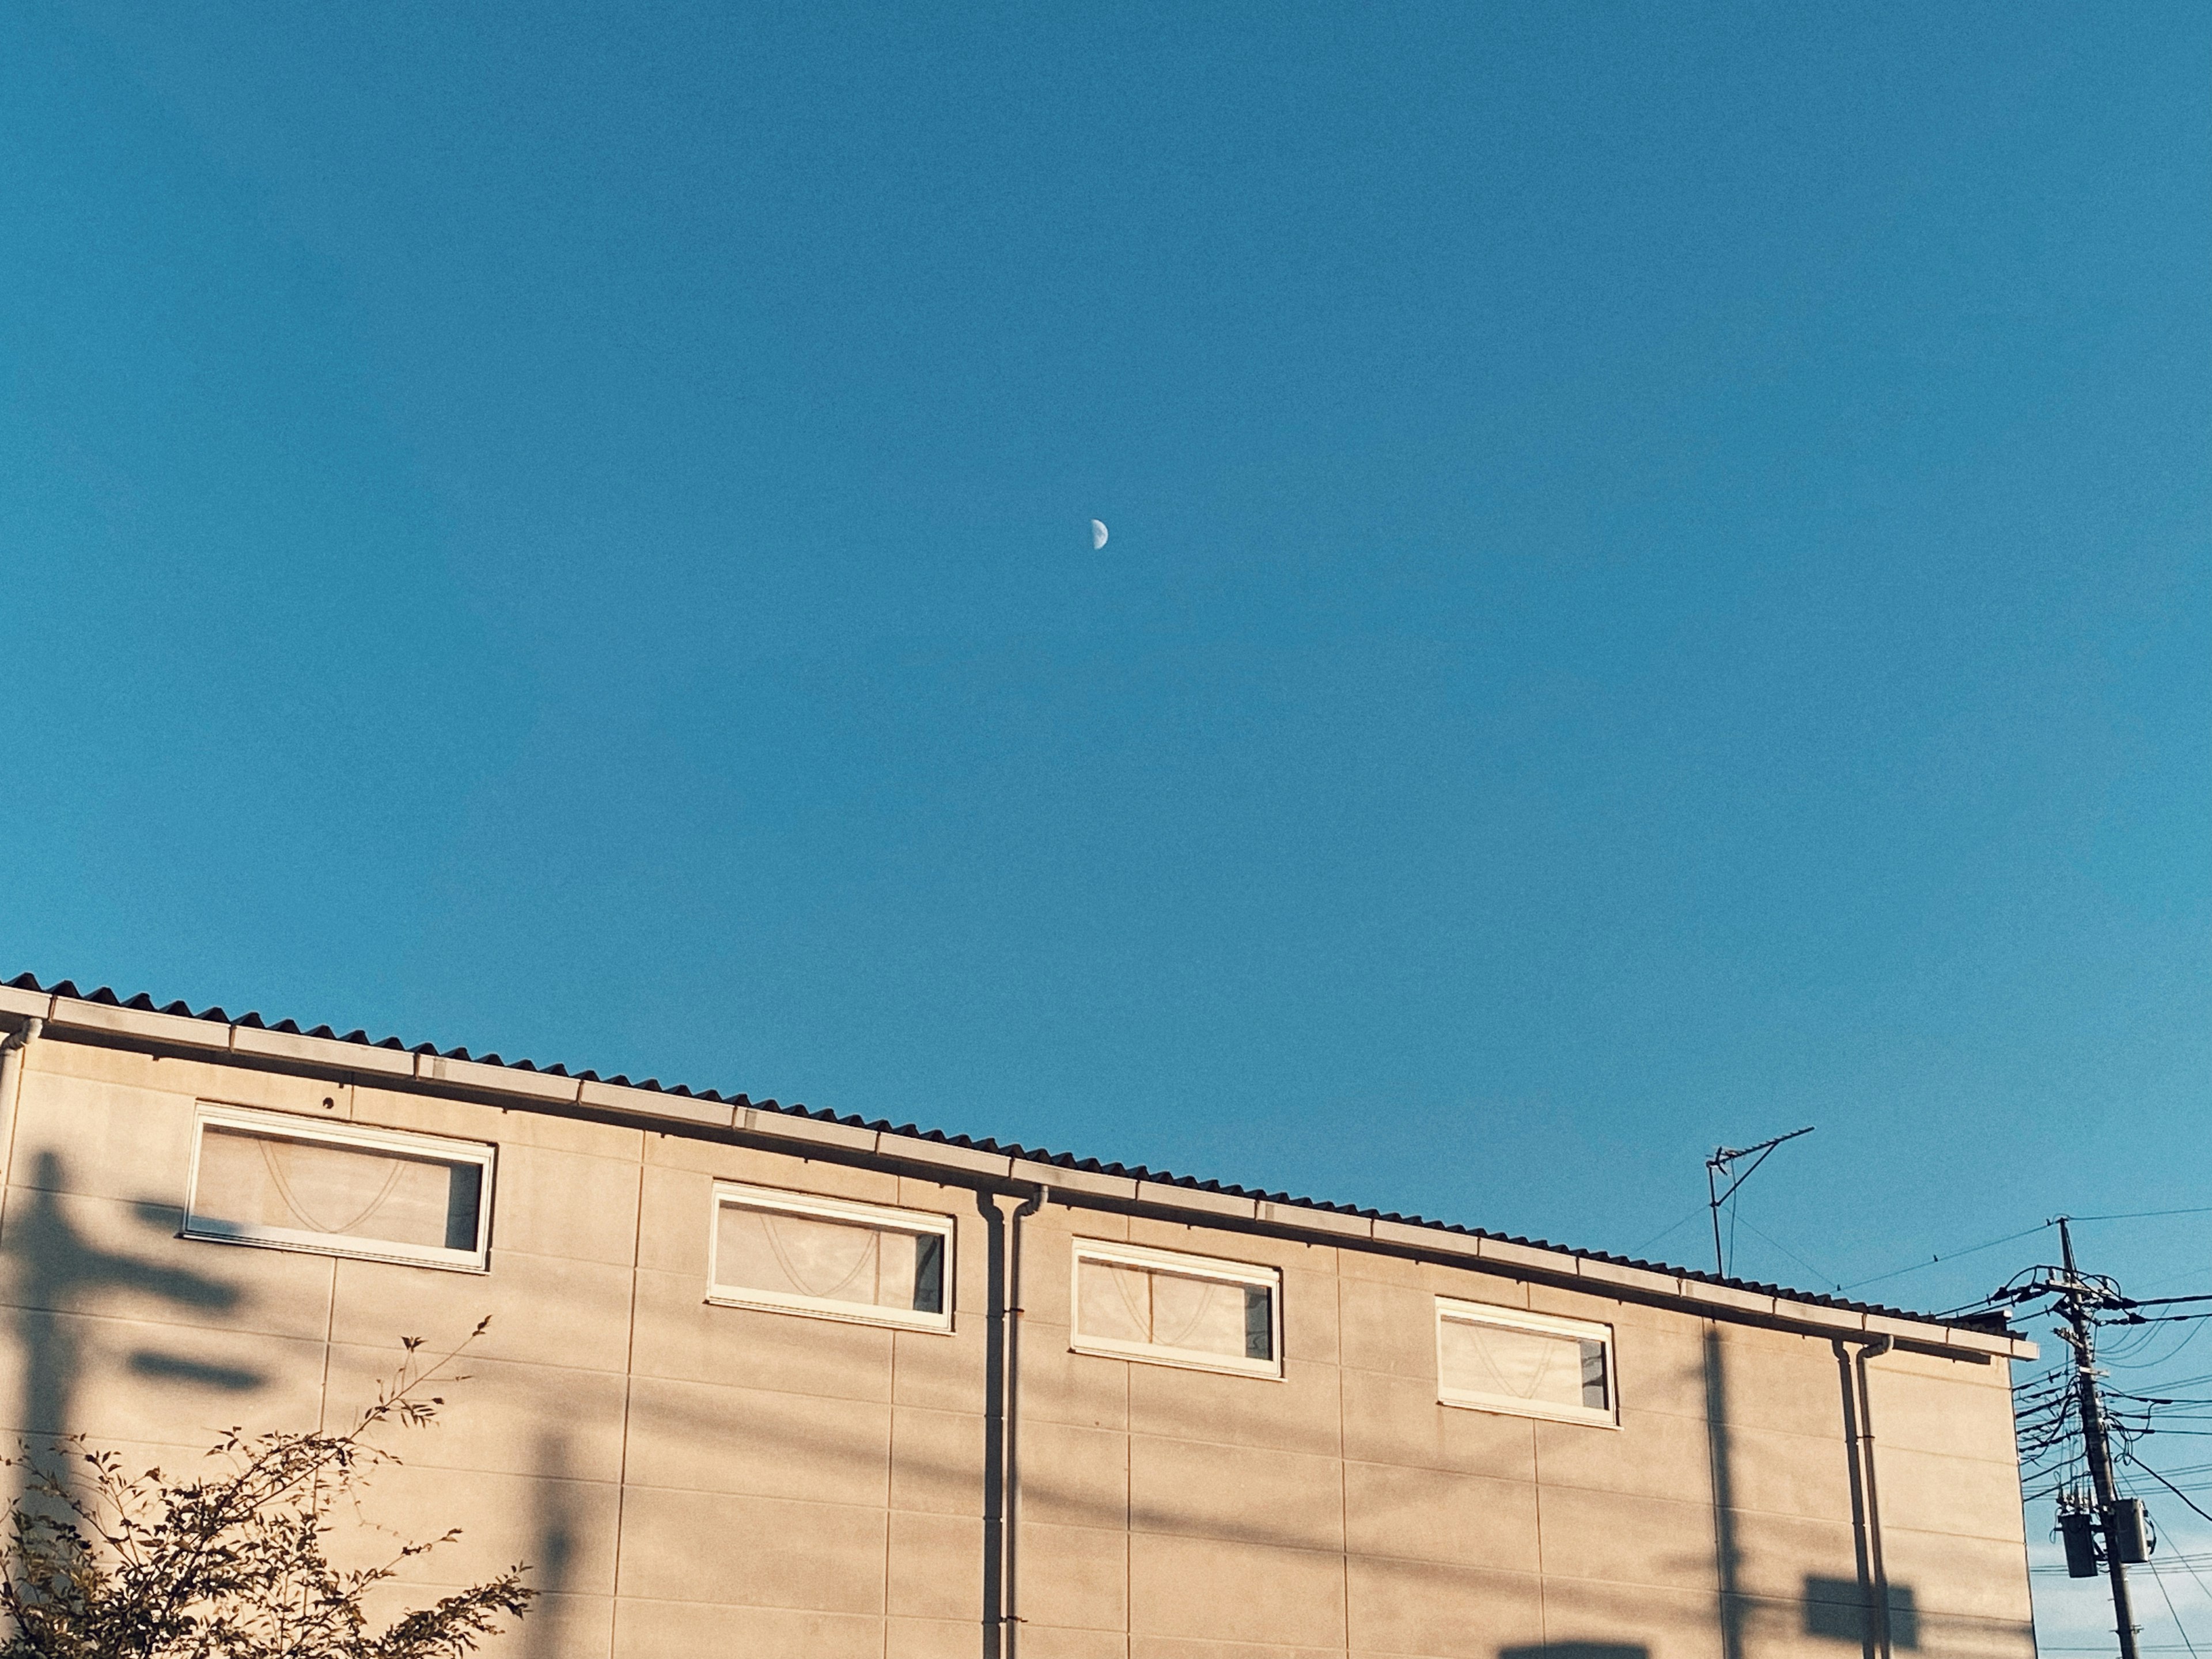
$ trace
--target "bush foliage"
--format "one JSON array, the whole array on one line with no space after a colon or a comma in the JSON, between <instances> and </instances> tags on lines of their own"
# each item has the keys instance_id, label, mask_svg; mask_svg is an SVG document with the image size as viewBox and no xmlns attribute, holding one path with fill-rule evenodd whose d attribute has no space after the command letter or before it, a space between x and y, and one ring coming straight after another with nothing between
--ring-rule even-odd
<instances>
[{"instance_id":1,"label":"bush foliage","mask_svg":"<svg viewBox=\"0 0 2212 1659\"><path fill-rule=\"evenodd\" d=\"M1 1461L23 1485L0 1543L0 1659L444 1659L467 1654L526 1612L537 1592L523 1584L523 1565L376 1626L363 1604L410 1561L459 1536L458 1528L425 1543L396 1540L380 1565L350 1569L334 1567L326 1553L340 1505L356 1511L346 1528L382 1532L358 1516L359 1488L373 1469L401 1460L371 1442L379 1431L428 1425L446 1402L431 1387L463 1380L448 1367L489 1325L487 1319L453 1351L428 1360L420 1339L406 1339L401 1367L345 1433L228 1432L206 1455L212 1469L177 1479L155 1468L131 1475L119 1455L73 1436L57 1443L58 1466L24 1454Z\"/></svg>"}]
</instances>

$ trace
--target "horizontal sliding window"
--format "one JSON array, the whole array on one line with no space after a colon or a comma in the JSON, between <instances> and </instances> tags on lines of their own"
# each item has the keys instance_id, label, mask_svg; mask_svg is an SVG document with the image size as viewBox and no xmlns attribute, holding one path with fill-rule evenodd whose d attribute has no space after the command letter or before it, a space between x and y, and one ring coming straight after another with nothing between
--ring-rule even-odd
<instances>
[{"instance_id":1,"label":"horizontal sliding window","mask_svg":"<svg viewBox=\"0 0 2212 1659\"><path fill-rule=\"evenodd\" d=\"M1439 1297L1437 1304L1439 1397L1442 1403L1611 1426L1617 1419L1611 1327L1601 1324Z\"/></svg>"},{"instance_id":2,"label":"horizontal sliding window","mask_svg":"<svg viewBox=\"0 0 2212 1659\"><path fill-rule=\"evenodd\" d=\"M724 1182L715 1188L709 1299L716 1302L944 1332L951 1329L950 1270L954 1224L951 1216L895 1209Z\"/></svg>"},{"instance_id":3,"label":"horizontal sliding window","mask_svg":"<svg viewBox=\"0 0 2212 1659\"><path fill-rule=\"evenodd\" d=\"M490 1146L233 1108L202 1107L184 1230L191 1237L477 1270L486 1268L494 1150Z\"/></svg>"},{"instance_id":4,"label":"horizontal sliding window","mask_svg":"<svg viewBox=\"0 0 2212 1659\"><path fill-rule=\"evenodd\" d=\"M1280 1274L1271 1267L1079 1239L1075 1246L1073 1347L1082 1352L1271 1377L1281 1376Z\"/></svg>"}]
</instances>

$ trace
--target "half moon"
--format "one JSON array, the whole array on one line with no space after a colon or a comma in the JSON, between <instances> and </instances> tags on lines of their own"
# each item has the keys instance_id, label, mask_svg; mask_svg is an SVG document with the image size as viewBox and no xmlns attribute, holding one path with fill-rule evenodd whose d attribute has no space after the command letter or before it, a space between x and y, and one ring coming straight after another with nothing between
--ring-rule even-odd
<instances>
[{"instance_id":1,"label":"half moon","mask_svg":"<svg viewBox=\"0 0 2212 1659\"><path fill-rule=\"evenodd\" d=\"M1103 549L1109 538L1108 528L1103 522L1094 519L1090 523L1093 550Z\"/></svg>"}]
</instances>

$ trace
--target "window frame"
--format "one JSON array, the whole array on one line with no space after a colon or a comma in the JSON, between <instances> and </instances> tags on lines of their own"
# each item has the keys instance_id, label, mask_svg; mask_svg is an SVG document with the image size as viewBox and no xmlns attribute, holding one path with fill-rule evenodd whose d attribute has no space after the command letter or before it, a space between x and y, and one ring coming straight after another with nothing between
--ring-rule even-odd
<instances>
[{"instance_id":1,"label":"window frame","mask_svg":"<svg viewBox=\"0 0 2212 1659\"><path fill-rule=\"evenodd\" d=\"M1078 1353L1279 1382L1285 1379L1282 1271L1279 1267L1078 1237L1073 1242L1070 1274L1070 1350ZM1084 1335L1081 1328L1081 1273L1085 1261L1144 1268L1266 1290L1269 1293L1271 1358L1262 1361L1146 1342Z\"/></svg>"},{"instance_id":2,"label":"window frame","mask_svg":"<svg viewBox=\"0 0 2212 1659\"><path fill-rule=\"evenodd\" d=\"M952 1334L955 1309L957 1217L951 1214L906 1209L719 1179L714 1182L708 1230L708 1304L939 1334ZM942 1239L941 1307L936 1314L724 1285L719 1276L720 1218L726 1206L852 1223L910 1235L931 1234Z\"/></svg>"},{"instance_id":3,"label":"window frame","mask_svg":"<svg viewBox=\"0 0 2212 1659\"><path fill-rule=\"evenodd\" d=\"M497 1145L288 1113L202 1102L196 1107L192 1145L179 1236L198 1241L245 1245L474 1273L489 1274ZM198 1188L207 1130L213 1126L267 1138L358 1150L383 1151L447 1164L474 1164L480 1170L475 1248L467 1251L337 1234L230 1223L197 1213Z\"/></svg>"},{"instance_id":4,"label":"window frame","mask_svg":"<svg viewBox=\"0 0 2212 1659\"><path fill-rule=\"evenodd\" d=\"M1612 1429L1620 1427L1620 1395L1613 1328L1611 1324L1437 1296L1436 1302L1435 1336L1438 1403L1444 1406ZM1451 1387L1446 1382L1443 1347L1445 1324L1455 1322L1600 1341L1604 1349L1607 1402L1605 1407L1573 1407Z\"/></svg>"}]
</instances>

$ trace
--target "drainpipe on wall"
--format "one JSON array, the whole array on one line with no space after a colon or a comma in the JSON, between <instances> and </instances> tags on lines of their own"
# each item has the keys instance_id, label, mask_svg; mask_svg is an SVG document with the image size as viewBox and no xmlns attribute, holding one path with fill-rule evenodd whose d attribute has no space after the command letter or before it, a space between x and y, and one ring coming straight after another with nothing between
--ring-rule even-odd
<instances>
[{"instance_id":1,"label":"drainpipe on wall","mask_svg":"<svg viewBox=\"0 0 2212 1659\"><path fill-rule=\"evenodd\" d=\"M1023 1220L1040 1211L1048 1196L1049 1189L1042 1184L1013 1211L1008 1230L1008 1286L1003 1409L1005 1500L1003 1504L1002 1651L1005 1659L1015 1659L1018 1629L1017 1559L1018 1484L1018 1370L1019 1340L1023 1315L1021 1279Z\"/></svg>"},{"instance_id":2,"label":"drainpipe on wall","mask_svg":"<svg viewBox=\"0 0 2212 1659\"><path fill-rule=\"evenodd\" d=\"M33 1016L17 1031L0 1040L0 1192L4 1192L6 1183L12 1173L12 1152L25 1052L43 1033L44 1019Z\"/></svg>"},{"instance_id":3,"label":"drainpipe on wall","mask_svg":"<svg viewBox=\"0 0 2212 1659\"><path fill-rule=\"evenodd\" d=\"M1873 1638L1876 1659L1893 1659L1889 1595L1882 1547L1875 1465L1875 1442L1871 1418L1868 1361L1891 1352L1894 1339L1886 1334L1871 1339L1859 1348L1855 1360L1858 1436L1857 1453L1863 1473L1871 1590Z\"/></svg>"}]
</instances>

